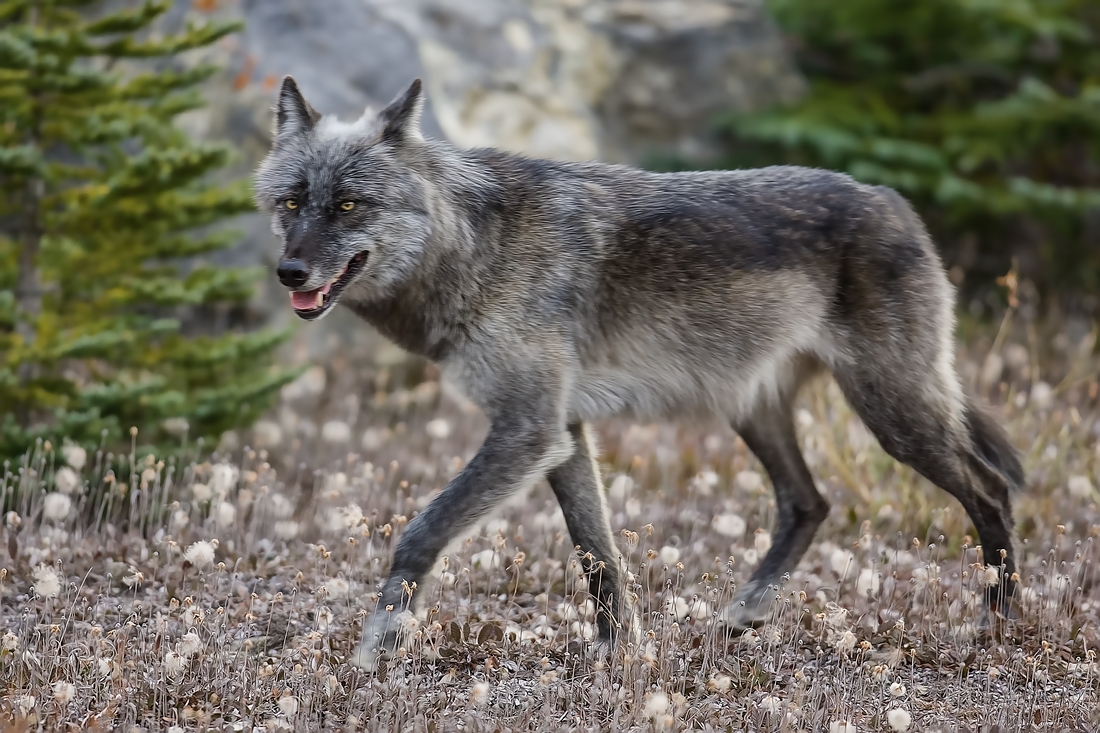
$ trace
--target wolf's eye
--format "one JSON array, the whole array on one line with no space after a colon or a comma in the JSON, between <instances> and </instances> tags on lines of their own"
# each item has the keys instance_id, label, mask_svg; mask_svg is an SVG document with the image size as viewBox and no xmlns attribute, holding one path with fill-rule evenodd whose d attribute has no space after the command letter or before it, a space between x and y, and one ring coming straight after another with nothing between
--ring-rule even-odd
<instances>
[{"instance_id":1,"label":"wolf's eye","mask_svg":"<svg viewBox=\"0 0 1100 733\"><path fill-rule=\"evenodd\" d=\"M345 201L340 204L341 210L346 212L354 209L356 204L352 201Z\"/></svg>"},{"instance_id":2,"label":"wolf's eye","mask_svg":"<svg viewBox=\"0 0 1100 733\"><path fill-rule=\"evenodd\" d=\"M289 210L296 210L298 207L298 203L296 199L290 198L292 199L287 199L284 203L285 207Z\"/></svg>"}]
</instances>

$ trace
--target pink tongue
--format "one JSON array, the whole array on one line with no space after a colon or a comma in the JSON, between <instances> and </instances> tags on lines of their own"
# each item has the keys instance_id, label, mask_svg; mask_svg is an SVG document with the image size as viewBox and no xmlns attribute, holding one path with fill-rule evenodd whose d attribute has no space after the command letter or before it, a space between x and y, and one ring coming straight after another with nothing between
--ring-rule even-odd
<instances>
[{"instance_id":1,"label":"pink tongue","mask_svg":"<svg viewBox=\"0 0 1100 733\"><path fill-rule=\"evenodd\" d=\"M331 282L319 289L303 292L290 292L292 307L299 310L309 310L317 307L317 296L318 292L327 294L331 288Z\"/></svg>"},{"instance_id":2,"label":"pink tongue","mask_svg":"<svg viewBox=\"0 0 1100 733\"><path fill-rule=\"evenodd\" d=\"M291 299L292 307L299 310L308 310L316 307L316 295L318 291L314 290L306 292L291 292Z\"/></svg>"}]
</instances>

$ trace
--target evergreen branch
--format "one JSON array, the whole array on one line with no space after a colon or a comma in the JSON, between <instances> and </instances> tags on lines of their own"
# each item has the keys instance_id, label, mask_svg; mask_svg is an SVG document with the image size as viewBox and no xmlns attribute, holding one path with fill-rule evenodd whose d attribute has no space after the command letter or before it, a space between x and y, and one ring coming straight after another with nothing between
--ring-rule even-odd
<instances>
[{"instance_id":1,"label":"evergreen branch","mask_svg":"<svg viewBox=\"0 0 1100 733\"><path fill-rule=\"evenodd\" d=\"M133 33L146 27L158 17L170 9L171 5L167 0L148 0L139 8L122 10L93 21L84 26L83 32L90 36Z\"/></svg>"}]
</instances>

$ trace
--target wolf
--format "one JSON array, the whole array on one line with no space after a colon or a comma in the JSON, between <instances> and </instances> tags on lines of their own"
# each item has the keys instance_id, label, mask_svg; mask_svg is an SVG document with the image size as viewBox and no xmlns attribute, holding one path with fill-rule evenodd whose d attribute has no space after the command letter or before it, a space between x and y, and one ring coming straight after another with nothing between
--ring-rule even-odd
<instances>
[{"instance_id":1,"label":"wolf","mask_svg":"<svg viewBox=\"0 0 1100 733\"><path fill-rule=\"evenodd\" d=\"M765 617L785 574L795 568L829 510L800 453L791 404L808 378L827 371L885 451L960 501L980 535L984 560L999 571L999 583L987 591L988 610L1008 612L1016 581L1011 495L1026 482L1018 453L991 413L963 390L954 367L954 292L928 233L914 210L898 192L825 170L783 165L751 170L657 173L619 165L538 160L493 149L463 149L422 136L418 123L425 97L418 79L383 109L350 122L317 113L288 76L279 90L271 149L255 173L256 200L283 248L276 272L298 317L313 322L341 304L405 350L428 358L486 414L492 427L476 455L406 527L353 663L369 669L402 638L402 614L414 610L440 553L501 503L546 478L560 505L596 605L599 640L610 644L624 627L625 568L611 530L590 423L616 415L643 421L717 417L733 427L761 463L774 487L777 509L772 547L720 617L731 630L749 628Z\"/></svg>"}]
</instances>

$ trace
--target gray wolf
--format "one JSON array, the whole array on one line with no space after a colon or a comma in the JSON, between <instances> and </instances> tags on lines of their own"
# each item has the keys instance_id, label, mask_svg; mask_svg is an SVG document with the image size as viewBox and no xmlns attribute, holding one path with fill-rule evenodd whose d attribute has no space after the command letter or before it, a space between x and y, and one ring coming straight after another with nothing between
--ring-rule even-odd
<instances>
[{"instance_id":1,"label":"gray wolf","mask_svg":"<svg viewBox=\"0 0 1100 733\"><path fill-rule=\"evenodd\" d=\"M600 640L611 641L623 626L624 568L611 531L589 422L616 415L648 420L718 416L739 433L767 471L778 501L773 546L721 616L732 629L751 626L766 612L784 575L798 563L829 510L801 456L792 419L792 402L809 377L828 370L884 450L960 500L980 535L985 560L1002 572L988 596L989 608L1003 610L1016 582L1010 492L1023 486L1024 474L1016 451L994 419L962 390L954 365L954 292L926 230L908 203L892 189L861 184L844 174L797 167L660 174L612 164L538 161L492 149L464 150L422 137L418 126L423 97L419 79L381 111L348 123L315 112L288 76L277 100L272 148L255 175L256 197L284 248L277 272L299 317L315 321L340 303L404 349L434 361L488 416L492 428L476 455L405 528L355 662L369 668L399 641L403 614L414 608L441 551L501 503L546 477L559 502L597 603Z\"/></svg>"}]
</instances>

